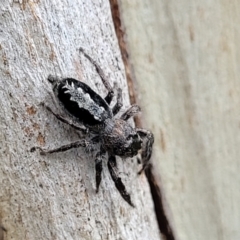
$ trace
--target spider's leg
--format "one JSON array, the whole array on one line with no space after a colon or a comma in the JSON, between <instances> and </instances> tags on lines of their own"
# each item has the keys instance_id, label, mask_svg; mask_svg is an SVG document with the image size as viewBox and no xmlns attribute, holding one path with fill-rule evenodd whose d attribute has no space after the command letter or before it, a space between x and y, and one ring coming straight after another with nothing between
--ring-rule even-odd
<instances>
[{"instance_id":1,"label":"spider's leg","mask_svg":"<svg viewBox=\"0 0 240 240\"><path fill-rule=\"evenodd\" d=\"M125 113L121 114L123 115L119 118L125 121L127 121L129 118L134 116L140 112L141 110L139 106L134 104L135 105L132 105Z\"/></svg>"},{"instance_id":2,"label":"spider's leg","mask_svg":"<svg viewBox=\"0 0 240 240\"><path fill-rule=\"evenodd\" d=\"M108 93L106 97L105 96L105 101L109 104L110 104L113 98L114 94L114 93L113 89L108 80L103 71L97 63L82 49L84 48L80 48L79 51L83 53L86 58L94 65L96 70L100 77L105 87L108 91Z\"/></svg>"},{"instance_id":3,"label":"spider's leg","mask_svg":"<svg viewBox=\"0 0 240 240\"><path fill-rule=\"evenodd\" d=\"M154 136L150 131L143 129L141 129L137 128L136 130L142 139L143 141L141 157L142 157L142 169L137 173L140 174L148 167L150 158L151 158L152 151L152 147L154 142Z\"/></svg>"},{"instance_id":4,"label":"spider's leg","mask_svg":"<svg viewBox=\"0 0 240 240\"><path fill-rule=\"evenodd\" d=\"M6 239L4 237L4 232L7 232L6 228L4 228L0 223L0 240Z\"/></svg>"},{"instance_id":5,"label":"spider's leg","mask_svg":"<svg viewBox=\"0 0 240 240\"><path fill-rule=\"evenodd\" d=\"M96 156L95 163L96 179L96 191L98 194L99 187L101 182L102 176L101 178L102 170L102 164L103 154L105 154L105 152L101 147L100 152L98 152Z\"/></svg>"},{"instance_id":6,"label":"spider's leg","mask_svg":"<svg viewBox=\"0 0 240 240\"><path fill-rule=\"evenodd\" d=\"M134 205L131 200L131 198L124 185L122 182L121 177L120 179L117 167L116 158L115 156L110 156L108 162L108 168L113 181L114 181L116 187L119 192L123 198L126 202L133 207L134 207Z\"/></svg>"},{"instance_id":7,"label":"spider's leg","mask_svg":"<svg viewBox=\"0 0 240 240\"><path fill-rule=\"evenodd\" d=\"M87 133L88 129L85 127L80 125L78 126L73 123L73 121L66 118L65 118L59 114L55 113L49 106L47 106L43 103L41 104L45 107L46 107L47 110L51 113L59 120L64 123L68 124L69 125L75 129L84 133Z\"/></svg>"},{"instance_id":8,"label":"spider's leg","mask_svg":"<svg viewBox=\"0 0 240 240\"><path fill-rule=\"evenodd\" d=\"M112 110L114 116L115 115L116 115L122 107L123 106L122 91L119 87L118 89L117 96L117 101Z\"/></svg>"},{"instance_id":9,"label":"spider's leg","mask_svg":"<svg viewBox=\"0 0 240 240\"><path fill-rule=\"evenodd\" d=\"M7 232L6 228L4 227L0 224L0 229L5 232ZM1 238L0 237L0 239L1 239Z\"/></svg>"},{"instance_id":10,"label":"spider's leg","mask_svg":"<svg viewBox=\"0 0 240 240\"><path fill-rule=\"evenodd\" d=\"M62 146L54 149L49 150L45 150L39 147L34 147L29 150L32 152L33 152L38 149L39 151L40 149L40 154L43 155L50 153L61 152L63 152L73 148L83 147L87 147L88 146L88 142L85 140L81 140L68 144Z\"/></svg>"}]
</instances>

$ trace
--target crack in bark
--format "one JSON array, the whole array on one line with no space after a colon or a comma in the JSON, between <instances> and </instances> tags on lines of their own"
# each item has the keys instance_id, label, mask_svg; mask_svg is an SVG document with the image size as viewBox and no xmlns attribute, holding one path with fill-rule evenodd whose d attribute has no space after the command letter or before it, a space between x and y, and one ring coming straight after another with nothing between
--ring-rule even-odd
<instances>
[{"instance_id":1,"label":"crack in bark","mask_svg":"<svg viewBox=\"0 0 240 240\"><path fill-rule=\"evenodd\" d=\"M119 5L117 0L110 0L111 10L114 25L123 61L125 68L125 72L126 74L130 100L131 104L136 104L136 95L134 89L134 82L132 77L133 73L129 60L129 57L127 49L127 45L124 39L124 35L123 26L122 27ZM146 177L147 177L150 188L153 201L154 202L155 212L161 234L165 237L166 240L175 240L173 233L172 228L168 220L167 215L164 208L161 190L160 186L156 183L155 177L152 171L152 167L150 165L149 168L145 170ZM134 119L136 126L141 127L141 121L139 117L134 117Z\"/></svg>"}]
</instances>

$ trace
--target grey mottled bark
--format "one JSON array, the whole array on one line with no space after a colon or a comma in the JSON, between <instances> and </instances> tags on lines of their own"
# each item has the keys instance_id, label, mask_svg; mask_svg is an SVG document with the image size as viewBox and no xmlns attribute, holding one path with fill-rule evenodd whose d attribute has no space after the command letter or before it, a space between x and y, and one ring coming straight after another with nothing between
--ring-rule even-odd
<instances>
[{"instance_id":1,"label":"grey mottled bark","mask_svg":"<svg viewBox=\"0 0 240 240\"><path fill-rule=\"evenodd\" d=\"M8 232L4 232L5 239L153 239L159 239L158 231L148 185L144 176L137 177L137 171L141 168L137 164L136 159L128 159L124 162L118 159L119 166L123 180L137 208L131 208L121 197L115 188L107 170L106 161L104 161L103 179L98 194L95 193L95 180L94 157L85 153L83 149L75 149L67 152L45 156L41 156L36 152L32 154L29 150L32 146L54 147L77 140L81 137L75 130L55 119L40 103L45 102L57 111L61 111L52 99L51 88L46 79L49 74L72 77L82 80L104 96L106 92L94 68L84 57L80 56L77 49L81 46L102 66L112 85L116 84L123 89L124 111L129 105L128 95L122 61L114 31L108 1L102 1L95 3L88 1L81 2L76 0L62 1L18 1L2 0L0 8L0 109L0 184L0 220Z\"/></svg>"}]
</instances>

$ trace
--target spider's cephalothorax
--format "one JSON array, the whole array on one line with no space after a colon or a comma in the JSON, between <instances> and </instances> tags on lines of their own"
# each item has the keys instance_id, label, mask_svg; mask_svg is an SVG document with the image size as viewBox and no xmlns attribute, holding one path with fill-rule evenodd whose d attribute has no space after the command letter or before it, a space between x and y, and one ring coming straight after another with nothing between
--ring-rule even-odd
<instances>
[{"instance_id":1,"label":"spider's cephalothorax","mask_svg":"<svg viewBox=\"0 0 240 240\"><path fill-rule=\"evenodd\" d=\"M80 140L60 147L56 149L46 151L38 147L32 148L32 150L39 148L42 154L64 151L72 148L83 147L88 147L93 144L100 143L100 150L96 155L95 163L96 175L96 189L98 191L101 180L102 164L102 156L107 152L109 157L108 164L108 169L117 189L125 200L132 206L134 206L130 196L127 192L123 183L118 175L116 159L116 155L124 158L128 157L132 157L136 155L141 148L142 152L141 154L143 166L139 174L145 169L149 162L151 155L154 138L152 133L144 129L135 129L126 121L140 111L140 109L137 105L133 105L124 113L119 118L115 118L122 106L122 93L121 89L118 89L117 96L117 101L111 110L110 106L109 106L113 98L114 92L112 88L103 73L101 69L92 58L83 51L83 49L79 49L84 55L95 67L101 78L104 85L108 91L107 95L104 99L84 83L71 78L60 79L57 77L49 76L48 79L52 84L55 95L63 106L73 117L70 121L67 119L55 113L48 106L47 109L57 117L61 121L69 124L77 130L85 131L87 130L95 136L89 141L85 140Z\"/></svg>"}]
</instances>

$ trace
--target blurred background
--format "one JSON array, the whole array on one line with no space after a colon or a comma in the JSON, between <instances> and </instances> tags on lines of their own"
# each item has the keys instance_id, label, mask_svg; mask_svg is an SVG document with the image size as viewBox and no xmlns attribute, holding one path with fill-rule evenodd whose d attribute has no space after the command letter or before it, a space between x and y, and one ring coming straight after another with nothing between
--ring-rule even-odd
<instances>
[{"instance_id":1,"label":"blurred background","mask_svg":"<svg viewBox=\"0 0 240 240\"><path fill-rule=\"evenodd\" d=\"M129 52L129 59L134 72L137 92L137 101L142 108L143 126L153 130L155 137L155 143L153 161L155 175L162 194L164 209L173 232L176 239L185 240L228 239L235 240L240 240L240 147L240 80L239 76L240 68L240 26L240 1L194 1L190 0L172 1L153 1L119 0L125 39Z\"/></svg>"}]
</instances>

